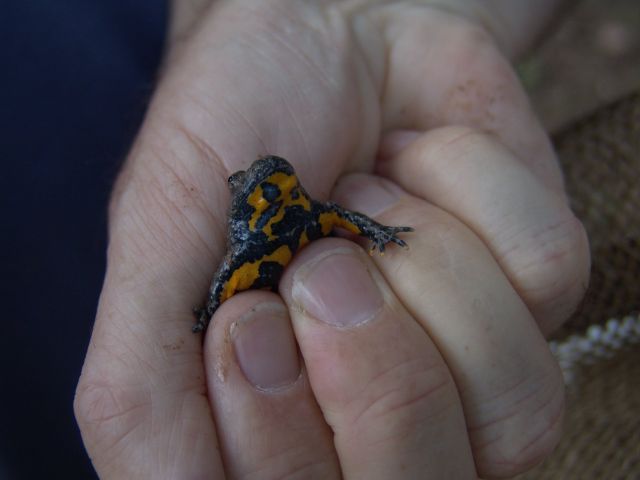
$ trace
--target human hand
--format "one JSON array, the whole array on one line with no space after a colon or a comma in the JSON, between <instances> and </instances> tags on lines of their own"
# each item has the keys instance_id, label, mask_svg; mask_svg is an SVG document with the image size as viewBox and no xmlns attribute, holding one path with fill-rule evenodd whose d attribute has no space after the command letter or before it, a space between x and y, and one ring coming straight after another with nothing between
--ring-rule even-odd
<instances>
[{"instance_id":1,"label":"human hand","mask_svg":"<svg viewBox=\"0 0 640 480\"><path fill-rule=\"evenodd\" d=\"M178 36L145 124L118 183L111 206L108 268L94 332L78 389L76 411L86 445L98 472L105 477L253 476L263 478L297 472L301 477L369 476L403 472L414 479L416 467L424 475L504 475L519 471L548 452L556 439L562 406L562 383L539 329L547 332L564 319L582 293L587 263L583 232L567 208L553 154L508 65L482 29L451 14L402 3L352 11L326 5L269 3L232 2L211 7L186 39ZM316 199L326 198L341 172L375 170L401 187L384 184L396 197L373 191L379 180L361 176L345 178L334 194L345 207L360 209L389 224L414 226L409 252L390 250L383 259L364 259L344 240L317 241L299 254L284 276L280 291L289 309L278 312L278 296L253 291L234 297L220 308L204 341L190 333L190 306L200 303L225 244L226 176L267 152L293 160L303 184ZM305 267L321 256L320 271L332 273L330 251L337 249L347 272L372 281L379 294L372 316L348 329L325 326L322 316L347 318L336 308L322 309L323 288L305 286ZM255 306L272 313L258 316L259 336L242 317ZM273 359L261 372L241 344L257 356L264 347ZM305 367L301 374L286 312L290 313ZM299 308L305 294L315 298L320 310ZM436 129L449 123L473 127Z\"/></svg>"}]
</instances>

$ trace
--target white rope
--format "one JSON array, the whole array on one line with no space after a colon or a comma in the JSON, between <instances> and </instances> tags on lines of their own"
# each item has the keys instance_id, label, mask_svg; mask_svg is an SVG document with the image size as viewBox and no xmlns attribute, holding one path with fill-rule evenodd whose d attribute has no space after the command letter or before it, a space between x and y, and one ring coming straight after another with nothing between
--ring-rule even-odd
<instances>
[{"instance_id":1,"label":"white rope","mask_svg":"<svg viewBox=\"0 0 640 480\"><path fill-rule=\"evenodd\" d=\"M591 365L600 360L612 358L622 349L640 343L640 314L625 316L622 320L614 319L607 321L605 325L591 325L584 334L572 335L561 342L553 341L549 343L550 349L555 356L562 370L566 385L571 384L575 377L575 369L580 365Z\"/></svg>"}]
</instances>

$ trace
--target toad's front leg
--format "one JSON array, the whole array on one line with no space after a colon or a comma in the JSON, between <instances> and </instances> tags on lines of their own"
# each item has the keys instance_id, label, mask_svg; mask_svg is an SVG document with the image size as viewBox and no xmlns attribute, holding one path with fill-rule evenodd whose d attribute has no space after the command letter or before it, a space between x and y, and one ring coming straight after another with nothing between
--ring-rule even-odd
<instances>
[{"instance_id":1,"label":"toad's front leg","mask_svg":"<svg viewBox=\"0 0 640 480\"><path fill-rule=\"evenodd\" d=\"M354 211L348 210L332 202L328 202L324 204L324 212L320 214L319 219L322 229L324 235L328 235L333 227L338 227L367 238L372 242L370 250L370 254L377 248L383 254L386 244L392 242L398 245L406 248L407 245L405 241L397 237L398 233L414 231L412 227L398 227L382 225L365 215Z\"/></svg>"}]
</instances>

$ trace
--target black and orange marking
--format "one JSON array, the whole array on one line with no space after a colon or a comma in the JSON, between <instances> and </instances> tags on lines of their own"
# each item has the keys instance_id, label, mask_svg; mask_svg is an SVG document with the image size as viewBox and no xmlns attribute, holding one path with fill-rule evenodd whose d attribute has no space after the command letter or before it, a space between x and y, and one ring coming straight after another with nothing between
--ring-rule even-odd
<instances>
[{"instance_id":1,"label":"black and orange marking","mask_svg":"<svg viewBox=\"0 0 640 480\"><path fill-rule=\"evenodd\" d=\"M204 331L218 306L237 292L249 289L268 288L276 291L282 272L297 250L312 241L330 235L334 228L340 228L371 239L373 247L383 252L386 244L392 242L405 247L405 242L397 237L396 233L412 231L411 227L390 227L382 225L362 214L347 210L331 202L322 203L312 200L300 184L292 166L284 159L274 156L266 156L255 161L248 170L234 173L228 180L232 193L232 202L228 221L229 249L212 282L204 308L195 310L198 320L193 328L194 332Z\"/></svg>"}]
</instances>

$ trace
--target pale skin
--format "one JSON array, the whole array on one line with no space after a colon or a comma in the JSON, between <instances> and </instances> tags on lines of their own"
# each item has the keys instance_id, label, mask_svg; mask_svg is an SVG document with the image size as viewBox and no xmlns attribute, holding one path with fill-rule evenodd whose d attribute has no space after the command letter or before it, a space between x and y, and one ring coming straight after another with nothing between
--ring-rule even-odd
<instances>
[{"instance_id":1,"label":"pale skin","mask_svg":"<svg viewBox=\"0 0 640 480\"><path fill-rule=\"evenodd\" d=\"M529 469L548 455L560 438L564 382L544 339L570 315L586 289L589 266L588 244L582 227L568 207L556 158L508 61L526 49L559 2L537 2L529 15L517 14L500 2L452 2L445 8L424 2L253 1L176 2L163 73L143 126L115 188L110 208L108 267L93 333L77 391L75 409L86 448L101 478L448 478L507 477ZM225 216L229 198L226 177L270 152L290 159L307 191L318 200L330 199L388 225L410 225L417 231L404 235L409 251L391 245L384 257L366 255L357 244L341 238L322 239L301 250L286 270L278 294L258 291L240 293L220 306L204 338L191 333L191 308L201 303L225 247Z\"/></svg>"}]
</instances>

